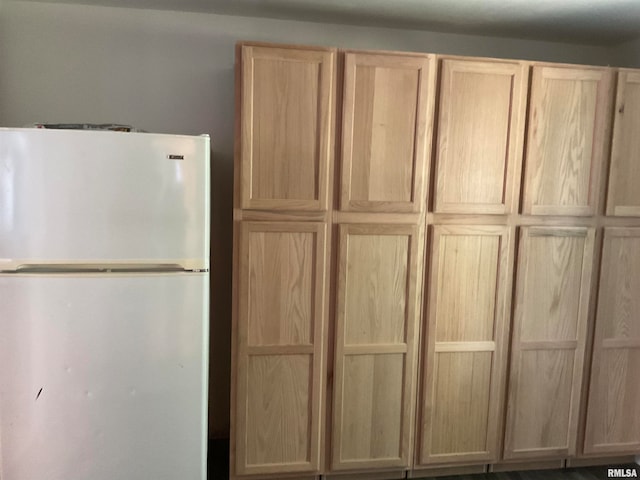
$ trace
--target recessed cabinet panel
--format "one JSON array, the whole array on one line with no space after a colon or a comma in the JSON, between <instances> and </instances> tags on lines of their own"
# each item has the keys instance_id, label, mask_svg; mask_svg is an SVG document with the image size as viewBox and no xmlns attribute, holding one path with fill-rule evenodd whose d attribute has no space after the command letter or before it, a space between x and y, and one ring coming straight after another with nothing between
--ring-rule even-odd
<instances>
[{"instance_id":1,"label":"recessed cabinet panel","mask_svg":"<svg viewBox=\"0 0 640 480\"><path fill-rule=\"evenodd\" d=\"M334 92L334 74L335 52L329 49L302 49L263 47L244 45L242 50L241 111L241 209L299 210L328 210L328 177L332 160L332 132Z\"/></svg>"},{"instance_id":2,"label":"recessed cabinet panel","mask_svg":"<svg viewBox=\"0 0 640 480\"><path fill-rule=\"evenodd\" d=\"M426 340L423 370L423 382L418 457L417 463L422 465L467 462L485 462L497 459L502 404L501 397L505 372L504 352L508 304L508 282L509 228L500 226L437 226L433 229Z\"/></svg>"},{"instance_id":3,"label":"recessed cabinet panel","mask_svg":"<svg viewBox=\"0 0 640 480\"><path fill-rule=\"evenodd\" d=\"M525 177L523 213L537 215L564 215L587 216L595 214L600 190L600 175L604 156L607 150L606 138L611 102L611 71L605 68L581 68L541 65L535 65L533 71L529 112L527 146L525 161Z\"/></svg>"},{"instance_id":4,"label":"recessed cabinet panel","mask_svg":"<svg viewBox=\"0 0 640 480\"><path fill-rule=\"evenodd\" d=\"M433 57L427 56L346 52L345 59L342 140L342 172L341 209L346 211L377 212L416 212L421 210L425 202L426 177L428 157L429 135L431 130L433 97Z\"/></svg>"},{"instance_id":5,"label":"recessed cabinet panel","mask_svg":"<svg viewBox=\"0 0 640 480\"><path fill-rule=\"evenodd\" d=\"M605 230L592 365L584 449L586 454L628 453L633 454L640 451L640 382L638 378L640 365L640 228L606 228Z\"/></svg>"},{"instance_id":6,"label":"recessed cabinet panel","mask_svg":"<svg viewBox=\"0 0 640 480\"><path fill-rule=\"evenodd\" d=\"M575 450L586 337L590 282L593 257L594 230L585 228L549 227L523 227L520 232L520 242L514 318L505 443L505 459L565 457L575 455Z\"/></svg>"},{"instance_id":7,"label":"recessed cabinet panel","mask_svg":"<svg viewBox=\"0 0 640 480\"><path fill-rule=\"evenodd\" d=\"M323 333L325 326L326 225L318 223L243 222L240 233L240 254L237 369L238 373L236 400L236 470L238 474L318 471L320 463L320 434L321 404L323 393Z\"/></svg>"},{"instance_id":8,"label":"recessed cabinet panel","mask_svg":"<svg viewBox=\"0 0 640 480\"><path fill-rule=\"evenodd\" d=\"M504 214L512 211L514 204L514 182L520 169L526 92L526 70L525 65L515 62L480 61L443 59L441 65L441 73L436 146L436 185L434 211L440 213L473 213Z\"/></svg>"},{"instance_id":9,"label":"recessed cabinet panel","mask_svg":"<svg viewBox=\"0 0 640 480\"><path fill-rule=\"evenodd\" d=\"M336 351L333 414L333 468L337 470L385 467L408 467L415 405L415 383L416 351L422 264L419 227L407 225L348 225L340 225L336 320Z\"/></svg>"},{"instance_id":10,"label":"recessed cabinet panel","mask_svg":"<svg viewBox=\"0 0 640 480\"><path fill-rule=\"evenodd\" d=\"M620 70L618 74L618 83L614 122L607 208L607 215L624 216L640 216L640 152L640 90L640 71L634 70Z\"/></svg>"}]
</instances>

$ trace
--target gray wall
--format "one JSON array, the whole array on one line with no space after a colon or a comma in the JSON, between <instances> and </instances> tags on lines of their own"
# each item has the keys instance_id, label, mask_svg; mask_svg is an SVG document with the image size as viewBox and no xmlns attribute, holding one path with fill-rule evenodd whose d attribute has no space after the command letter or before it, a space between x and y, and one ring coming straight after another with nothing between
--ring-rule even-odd
<instances>
[{"instance_id":1,"label":"gray wall","mask_svg":"<svg viewBox=\"0 0 640 480\"><path fill-rule=\"evenodd\" d=\"M439 33L200 14L23 2L5 0L0 7L0 126L23 126L34 121L53 122L129 123L152 132L211 135L213 148L213 168L212 249L213 255L211 349L211 436L227 436L229 423L228 402L229 390L231 285L232 173L234 101L234 45L239 39L335 46L339 47L461 54L605 65L612 62L612 50L601 47ZM630 59L632 54L622 49L615 58Z\"/></svg>"}]
</instances>

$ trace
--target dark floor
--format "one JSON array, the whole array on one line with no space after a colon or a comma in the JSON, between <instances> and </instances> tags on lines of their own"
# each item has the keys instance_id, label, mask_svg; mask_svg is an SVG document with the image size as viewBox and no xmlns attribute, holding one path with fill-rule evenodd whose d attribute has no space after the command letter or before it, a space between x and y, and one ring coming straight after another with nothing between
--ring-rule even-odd
<instances>
[{"instance_id":1,"label":"dark floor","mask_svg":"<svg viewBox=\"0 0 640 480\"><path fill-rule=\"evenodd\" d=\"M627 465L615 465L599 467L577 468L558 470L547 470L483 474L458 476L436 477L440 480L605 480L613 477L608 477L608 468L635 468L636 475L640 477L640 467L636 464L631 464Z\"/></svg>"},{"instance_id":2,"label":"dark floor","mask_svg":"<svg viewBox=\"0 0 640 480\"><path fill-rule=\"evenodd\" d=\"M598 467L581 468L558 470L549 470L484 474L456 476L437 477L438 480L606 480L613 477L608 477L608 468L634 469L636 477L629 478L640 478L640 467L636 463L626 465L614 465ZM229 476L228 471L228 440L210 440L209 447L209 480L228 480Z\"/></svg>"},{"instance_id":3,"label":"dark floor","mask_svg":"<svg viewBox=\"0 0 640 480\"><path fill-rule=\"evenodd\" d=\"M210 439L208 449L208 480L229 480L229 444L228 439Z\"/></svg>"}]
</instances>

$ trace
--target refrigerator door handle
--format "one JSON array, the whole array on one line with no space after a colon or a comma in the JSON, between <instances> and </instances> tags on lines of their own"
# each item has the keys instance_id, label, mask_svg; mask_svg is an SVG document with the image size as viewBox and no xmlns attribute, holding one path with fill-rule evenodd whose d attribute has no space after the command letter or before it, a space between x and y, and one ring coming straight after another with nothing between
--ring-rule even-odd
<instances>
[{"instance_id":1,"label":"refrigerator door handle","mask_svg":"<svg viewBox=\"0 0 640 480\"><path fill-rule=\"evenodd\" d=\"M173 263L118 263L90 264L68 263L29 263L17 265L16 269L0 271L4 273L18 273L22 274L35 273L39 274L46 273L99 273L120 272L124 273L145 272L177 272L186 271L182 265Z\"/></svg>"}]
</instances>

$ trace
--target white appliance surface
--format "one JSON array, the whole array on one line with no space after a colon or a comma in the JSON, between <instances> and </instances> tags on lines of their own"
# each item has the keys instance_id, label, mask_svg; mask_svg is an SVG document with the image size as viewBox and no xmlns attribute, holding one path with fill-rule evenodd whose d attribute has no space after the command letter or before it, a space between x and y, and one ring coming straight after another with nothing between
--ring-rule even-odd
<instances>
[{"instance_id":1,"label":"white appliance surface","mask_svg":"<svg viewBox=\"0 0 640 480\"><path fill-rule=\"evenodd\" d=\"M156 274L0 275L0 324L0 479L11 480L201 480L206 478L208 314L208 273L203 273Z\"/></svg>"},{"instance_id":2,"label":"white appliance surface","mask_svg":"<svg viewBox=\"0 0 640 480\"><path fill-rule=\"evenodd\" d=\"M0 129L0 270L9 270L28 263L178 263L189 268L207 269L209 253L209 161L209 137L117 132L32 129Z\"/></svg>"},{"instance_id":3,"label":"white appliance surface","mask_svg":"<svg viewBox=\"0 0 640 480\"><path fill-rule=\"evenodd\" d=\"M209 312L209 137L115 132L0 128L0 480L202 480L206 479Z\"/></svg>"}]
</instances>

